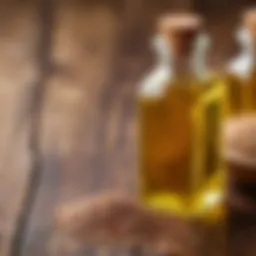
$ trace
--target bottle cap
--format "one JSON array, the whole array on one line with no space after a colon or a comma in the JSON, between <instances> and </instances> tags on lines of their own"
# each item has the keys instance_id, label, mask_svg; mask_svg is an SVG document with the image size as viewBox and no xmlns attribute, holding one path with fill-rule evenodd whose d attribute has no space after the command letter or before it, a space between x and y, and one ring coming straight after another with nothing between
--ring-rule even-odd
<instances>
[{"instance_id":1,"label":"bottle cap","mask_svg":"<svg viewBox=\"0 0 256 256\"><path fill-rule=\"evenodd\" d=\"M249 30L250 33L255 39L256 35L256 7L248 9L243 13L242 18L242 22L244 27Z\"/></svg>"},{"instance_id":2,"label":"bottle cap","mask_svg":"<svg viewBox=\"0 0 256 256\"><path fill-rule=\"evenodd\" d=\"M203 26L203 22L202 18L198 15L190 13L176 14L171 14L160 17L158 23L158 29L162 35L166 38L166 41L170 44L172 49L172 53L180 55L189 53L193 45L196 36L200 33Z\"/></svg>"}]
</instances>

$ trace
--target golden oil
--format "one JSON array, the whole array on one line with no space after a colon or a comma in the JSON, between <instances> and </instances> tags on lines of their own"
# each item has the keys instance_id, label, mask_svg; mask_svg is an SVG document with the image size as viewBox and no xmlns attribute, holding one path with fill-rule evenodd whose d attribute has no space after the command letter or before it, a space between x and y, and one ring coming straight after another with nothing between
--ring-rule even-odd
<instances>
[{"instance_id":1,"label":"golden oil","mask_svg":"<svg viewBox=\"0 0 256 256\"><path fill-rule=\"evenodd\" d=\"M251 72L246 76L241 76L234 74L228 74L226 78L227 84L227 90L228 108L228 112L230 116L235 116L250 113L255 113L256 111L256 68L255 70Z\"/></svg>"},{"instance_id":2,"label":"golden oil","mask_svg":"<svg viewBox=\"0 0 256 256\"><path fill-rule=\"evenodd\" d=\"M219 155L221 142L221 125L225 112L225 88L220 80L211 76L206 78L204 74L199 75L193 62L193 50L201 28L201 21L196 16L180 16L165 17L160 23L163 34L162 44L169 49L167 56L169 60L159 64L155 70L143 83L138 97L139 117L139 162L142 200L149 206L164 210L169 210L183 216L190 216L197 215L203 211L207 205L204 201L204 197L209 191L211 180L221 178L221 160ZM221 183L217 183L216 193L223 193Z\"/></svg>"},{"instance_id":3,"label":"golden oil","mask_svg":"<svg viewBox=\"0 0 256 256\"><path fill-rule=\"evenodd\" d=\"M243 17L243 21L242 28L238 30L238 40L242 48L241 53L238 57L229 64L228 71L226 78L228 97L228 105L229 115L234 116L248 113L252 113L256 111L256 9L250 9L244 13Z\"/></svg>"}]
</instances>

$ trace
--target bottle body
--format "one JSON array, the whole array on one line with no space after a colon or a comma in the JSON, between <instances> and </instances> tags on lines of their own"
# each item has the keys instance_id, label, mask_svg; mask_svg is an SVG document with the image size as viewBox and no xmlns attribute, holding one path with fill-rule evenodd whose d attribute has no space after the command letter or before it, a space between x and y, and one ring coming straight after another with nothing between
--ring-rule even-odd
<instances>
[{"instance_id":1,"label":"bottle body","mask_svg":"<svg viewBox=\"0 0 256 256\"><path fill-rule=\"evenodd\" d=\"M214 80L207 82L203 82L196 79L191 79L184 81L168 82L161 94L151 95L141 93L138 98L139 112L139 143L140 153L139 157L141 188L141 196L144 202L148 205L159 209L174 211L179 214L193 214L193 204L198 204L198 200L194 198L218 172L221 172L221 160L219 156L221 141L220 125L224 115L224 86Z\"/></svg>"},{"instance_id":2,"label":"bottle body","mask_svg":"<svg viewBox=\"0 0 256 256\"><path fill-rule=\"evenodd\" d=\"M229 74L227 77L227 91L228 107L228 111L230 116L234 116L243 114L254 113L256 112L256 68L254 72L250 72L246 77L239 76L239 74Z\"/></svg>"}]
</instances>

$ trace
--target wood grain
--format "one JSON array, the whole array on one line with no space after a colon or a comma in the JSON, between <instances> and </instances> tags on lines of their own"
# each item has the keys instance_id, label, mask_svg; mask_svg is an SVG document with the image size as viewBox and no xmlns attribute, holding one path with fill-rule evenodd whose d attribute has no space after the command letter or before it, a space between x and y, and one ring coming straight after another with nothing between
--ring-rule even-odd
<instances>
[{"instance_id":1,"label":"wood grain","mask_svg":"<svg viewBox=\"0 0 256 256\"><path fill-rule=\"evenodd\" d=\"M0 255L10 255L10 251L16 230L16 224L23 209L23 205L27 187L30 167L30 156L28 148L28 142L29 124L27 116L27 102L29 98L29 92L34 85L37 77L37 65L35 56L37 40L37 24L35 14L35 6L23 4L23 5L11 2L1 2L0 7L0 56L1 60L0 65L0 100L1 104L0 113L1 122L0 137L0 167L1 183L0 204L1 226L0 235L1 239L0 250Z\"/></svg>"},{"instance_id":2,"label":"wood grain","mask_svg":"<svg viewBox=\"0 0 256 256\"><path fill-rule=\"evenodd\" d=\"M97 175L101 169L91 169L90 165L99 164L105 159L98 158L94 164L95 155L101 157L99 150L94 146L98 146L97 141L104 131L104 123L99 126L99 114L98 106L101 95L102 87L108 79L112 65L109 56L114 46L113 38L116 28L115 17L106 8L81 10L79 6L72 6L64 4L57 9L57 20L55 25L52 52L52 57L55 68L52 75L47 82L47 91L43 116L43 127L42 142L44 159L41 182L38 192L37 198L29 225L25 243L23 248L22 255L34 255L35 251L40 255L53 255L64 252L62 248L70 244L59 244L61 248L56 248L52 251L51 237L54 230L52 226L51 217L53 208L59 200L65 200L76 197L88 191L93 192L92 188L101 180ZM99 143L104 144L104 140ZM83 150L82 154L80 146Z\"/></svg>"}]
</instances>

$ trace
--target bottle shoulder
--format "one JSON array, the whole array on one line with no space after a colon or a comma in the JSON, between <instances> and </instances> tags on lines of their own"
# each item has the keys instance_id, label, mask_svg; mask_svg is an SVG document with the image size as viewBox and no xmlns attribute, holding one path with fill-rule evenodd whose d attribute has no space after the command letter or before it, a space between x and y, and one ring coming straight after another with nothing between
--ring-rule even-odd
<instances>
[{"instance_id":1,"label":"bottle shoulder","mask_svg":"<svg viewBox=\"0 0 256 256\"><path fill-rule=\"evenodd\" d=\"M218 83L218 77L212 73L208 73L207 76L199 77L195 75L189 76L191 77L175 79L171 71L171 70L163 68L156 68L153 72L149 73L142 82L139 87L138 94L139 96L149 98L158 98L165 95L166 93L170 93L174 91L192 91L200 89L205 89L210 86L214 84Z\"/></svg>"},{"instance_id":2,"label":"bottle shoulder","mask_svg":"<svg viewBox=\"0 0 256 256\"><path fill-rule=\"evenodd\" d=\"M254 68L254 62L252 58L250 56L246 55L241 55L230 62L228 66L228 73L241 77L245 77L249 75L251 75L250 74Z\"/></svg>"},{"instance_id":3,"label":"bottle shoulder","mask_svg":"<svg viewBox=\"0 0 256 256\"><path fill-rule=\"evenodd\" d=\"M146 76L142 81L138 89L138 94L140 97L144 97L155 98L160 97L165 93L168 82L171 80L171 72L168 67L164 67L158 66L160 67L157 67L149 73Z\"/></svg>"}]
</instances>

